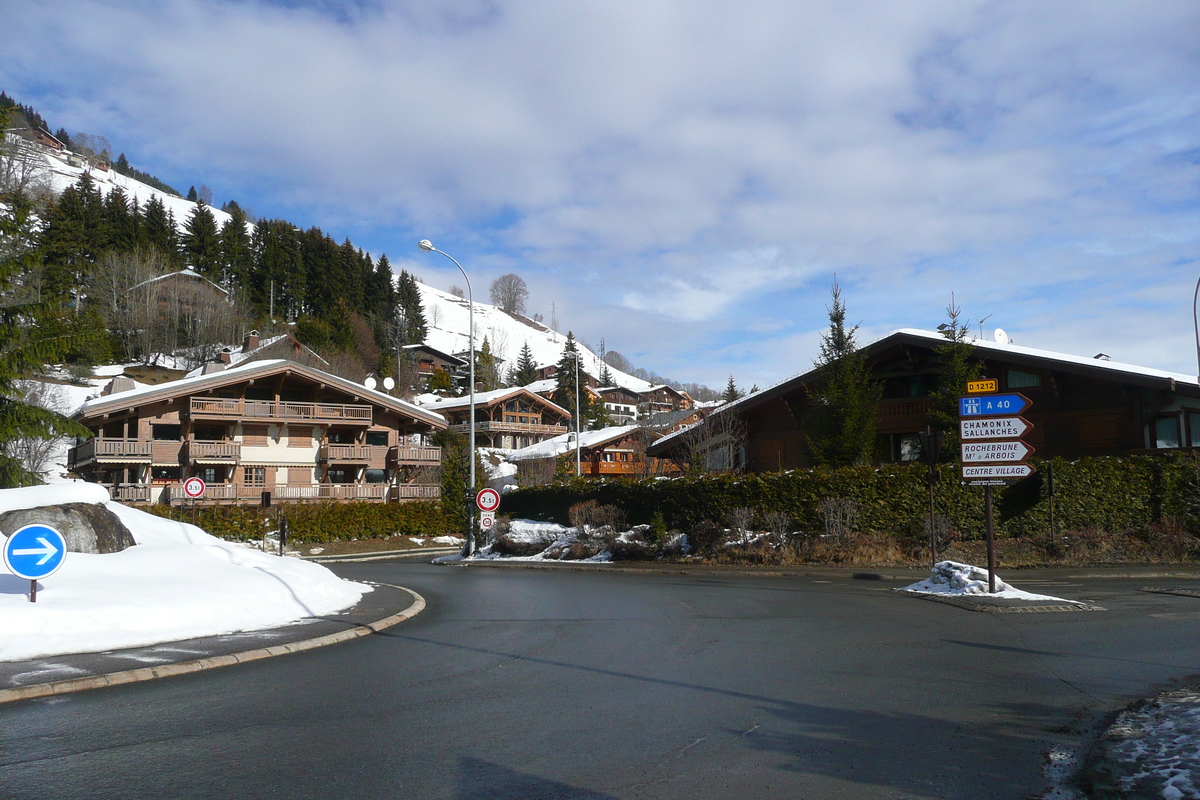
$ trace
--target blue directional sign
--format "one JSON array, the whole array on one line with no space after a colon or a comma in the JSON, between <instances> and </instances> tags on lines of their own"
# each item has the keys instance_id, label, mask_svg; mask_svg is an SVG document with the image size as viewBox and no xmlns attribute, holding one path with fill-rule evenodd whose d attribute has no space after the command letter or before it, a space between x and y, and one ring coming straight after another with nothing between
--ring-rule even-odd
<instances>
[{"instance_id":1,"label":"blue directional sign","mask_svg":"<svg viewBox=\"0 0 1200 800\"><path fill-rule=\"evenodd\" d=\"M8 537L3 550L3 560L6 567L18 577L30 580L38 580L49 576L61 567L64 561L67 548L64 537L56 530L43 524L31 524L21 528Z\"/></svg>"},{"instance_id":2,"label":"blue directional sign","mask_svg":"<svg viewBox=\"0 0 1200 800\"><path fill-rule=\"evenodd\" d=\"M960 397L960 417L971 417L1018 414L1031 405L1030 401L1019 393L1005 394L979 395Z\"/></svg>"}]
</instances>

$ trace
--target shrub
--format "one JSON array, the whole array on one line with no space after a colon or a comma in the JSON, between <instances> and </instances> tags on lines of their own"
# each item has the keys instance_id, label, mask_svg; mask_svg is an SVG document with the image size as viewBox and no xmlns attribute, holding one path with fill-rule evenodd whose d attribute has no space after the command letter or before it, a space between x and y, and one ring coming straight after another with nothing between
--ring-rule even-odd
<instances>
[{"instance_id":1,"label":"shrub","mask_svg":"<svg viewBox=\"0 0 1200 800\"><path fill-rule=\"evenodd\" d=\"M582 533L599 528L606 527L617 529L624 527L624 515L618 507L610 505L600 505L596 500L588 500L571 506L568 513L570 523Z\"/></svg>"},{"instance_id":2,"label":"shrub","mask_svg":"<svg viewBox=\"0 0 1200 800\"><path fill-rule=\"evenodd\" d=\"M243 541L260 538L266 533L278 529L278 514L286 514L289 522L289 537L296 542L315 543L372 538L386 538L398 535L434 536L457 532L453 521L436 501L414 501L405 503L337 502L302 504L281 504L273 509L265 510L255 506L207 506L196 509L196 524L211 534L220 538ZM175 517L179 510L157 505L146 509L160 516ZM191 513L185 513L184 520L191 521Z\"/></svg>"}]
</instances>

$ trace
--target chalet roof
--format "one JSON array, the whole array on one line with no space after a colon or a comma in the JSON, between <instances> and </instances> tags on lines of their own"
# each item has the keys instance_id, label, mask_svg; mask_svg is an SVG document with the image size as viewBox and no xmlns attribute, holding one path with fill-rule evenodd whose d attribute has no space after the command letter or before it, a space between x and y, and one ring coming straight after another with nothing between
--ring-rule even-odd
<instances>
[{"instance_id":1,"label":"chalet roof","mask_svg":"<svg viewBox=\"0 0 1200 800\"><path fill-rule=\"evenodd\" d=\"M980 339L972 339L967 342L976 349L974 356L1032 368L1049 369L1152 388L1179 391L1200 397L1200 380L1195 376L1135 365ZM819 368L813 368L760 391L718 407L713 413L723 413L730 410L744 411L810 382L820 373ZM911 346L933 348L946 343L947 339L938 332L915 329L899 329L862 348L869 357L895 346Z\"/></svg>"},{"instance_id":2,"label":"chalet roof","mask_svg":"<svg viewBox=\"0 0 1200 800\"><path fill-rule=\"evenodd\" d=\"M415 351L423 351L458 366L466 366L469 362L464 358L449 354L425 344L403 345L401 349Z\"/></svg>"},{"instance_id":3,"label":"chalet roof","mask_svg":"<svg viewBox=\"0 0 1200 800\"><path fill-rule=\"evenodd\" d=\"M531 391L526 387L511 387L482 392L476 392L474 396L476 407L482 407L491 406L516 396L524 395L569 417L572 413L545 398ZM432 401L422 402L423 407L438 411L467 409L470 404L470 395L465 395L460 397L448 398L438 398Z\"/></svg>"},{"instance_id":4,"label":"chalet roof","mask_svg":"<svg viewBox=\"0 0 1200 800\"><path fill-rule=\"evenodd\" d=\"M258 346L249 350L245 350L245 343L229 350L230 365L236 365L249 360L266 349L291 337L299 347L327 366L329 362L289 333L285 333L269 338L261 339ZM212 362L193 369L184 377L190 377L202 374L205 368L210 366Z\"/></svg>"},{"instance_id":5,"label":"chalet roof","mask_svg":"<svg viewBox=\"0 0 1200 800\"><path fill-rule=\"evenodd\" d=\"M180 277L195 278L208 284L213 288L225 295L229 294L227 290L196 272L189 267L175 272L168 273L148 279L137 284L133 288L137 288L141 286L172 278Z\"/></svg>"},{"instance_id":6,"label":"chalet roof","mask_svg":"<svg viewBox=\"0 0 1200 800\"><path fill-rule=\"evenodd\" d=\"M428 423L437 428L447 427L446 420L437 413L323 371L284 359L273 359L251 362L206 375L199 375L95 398L84 403L73 415L75 419L83 419L235 384L253 378L261 378L282 373L295 374L332 387L369 402Z\"/></svg>"},{"instance_id":7,"label":"chalet roof","mask_svg":"<svg viewBox=\"0 0 1200 800\"><path fill-rule=\"evenodd\" d=\"M506 456L507 461L515 461L556 457L575 450L574 432L569 432L521 449L513 451ZM638 424L583 431L580 436L580 442L582 449L586 450L595 448L621 438L639 429Z\"/></svg>"}]
</instances>

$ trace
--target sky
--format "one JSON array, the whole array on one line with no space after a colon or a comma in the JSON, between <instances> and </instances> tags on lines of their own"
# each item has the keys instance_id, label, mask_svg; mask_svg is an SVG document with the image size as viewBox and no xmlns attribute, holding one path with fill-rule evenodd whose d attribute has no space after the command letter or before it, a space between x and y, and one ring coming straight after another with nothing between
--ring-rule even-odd
<instances>
[{"instance_id":1,"label":"sky","mask_svg":"<svg viewBox=\"0 0 1200 800\"><path fill-rule=\"evenodd\" d=\"M441 289L464 283L452 262L415 248L424 237L462 263L480 300L496 276L515 271L530 288L529 310L666 377L722 387L732 374L740 387L766 386L810 367L817 353L835 275L862 344L902 327L935 328L952 297L966 318L989 339L999 326L1018 344L1196 374L1192 300L1200 269L1200 4L1106 2L918 0L899 2L589 2L250 0L66 0L50 4L0 0L6 34L0 54L0 90L42 112L53 127L103 135L136 166L179 188L209 185L217 204L232 198L262 217L279 217L347 239Z\"/></svg>"}]
</instances>

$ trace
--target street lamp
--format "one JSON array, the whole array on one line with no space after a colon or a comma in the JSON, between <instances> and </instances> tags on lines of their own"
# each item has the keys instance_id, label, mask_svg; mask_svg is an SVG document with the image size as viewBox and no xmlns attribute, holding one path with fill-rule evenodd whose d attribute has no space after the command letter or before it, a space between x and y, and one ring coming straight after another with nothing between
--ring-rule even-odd
<instances>
[{"instance_id":1,"label":"street lamp","mask_svg":"<svg viewBox=\"0 0 1200 800\"><path fill-rule=\"evenodd\" d=\"M1200 279L1198 279L1193 301L1193 312L1196 341L1198 365L1198 380L1200 380L1200 318L1197 317L1197 302L1200 297Z\"/></svg>"},{"instance_id":2,"label":"street lamp","mask_svg":"<svg viewBox=\"0 0 1200 800\"><path fill-rule=\"evenodd\" d=\"M471 505L476 484L475 432L476 428L475 413L475 389L473 319L473 295L469 278L463 268L452 256L435 248L429 240L421 240L417 245L422 252L434 252L442 254L454 263L462 274L467 286L469 310L469 455L470 462L469 473L469 485L467 494L469 527L464 554L469 557L475 552L474 531L475 514Z\"/></svg>"},{"instance_id":3,"label":"street lamp","mask_svg":"<svg viewBox=\"0 0 1200 800\"><path fill-rule=\"evenodd\" d=\"M581 427L580 398L581 390L579 369L580 355L578 351L570 351L575 364L575 407L576 429L576 476L581 477Z\"/></svg>"}]
</instances>

